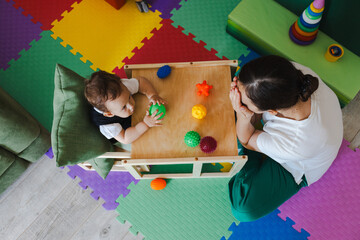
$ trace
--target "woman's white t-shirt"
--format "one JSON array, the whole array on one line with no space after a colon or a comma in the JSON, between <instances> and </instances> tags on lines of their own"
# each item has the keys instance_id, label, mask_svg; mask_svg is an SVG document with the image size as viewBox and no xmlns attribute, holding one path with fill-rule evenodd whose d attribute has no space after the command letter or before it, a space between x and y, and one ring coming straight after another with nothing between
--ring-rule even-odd
<instances>
[{"instance_id":1,"label":"woman's white t-shirt","mask_svg":"<svg viewBox=\"0 0 360 240\"><path fill-rule=\"evenodd\" d=\"M111 123L113 124L100 125L99 128L100 132L108 139L114 138L115 137L121 132L123 128L122 127L119 123ZM130 78L132 79L121 79L122 83L126 86L130 93L132 95L138 92L139 88L139 81L136 79L134 78ZM95 110L100 113L103 114L103 112L98 109L94 107Z\"/></svg>"},{"instance_id":2,"label":"woman's white t-shirt","mask_svg":"<svg viewBox=\"0 0 360 240\"><path fill-rule=\"evenodd\" d=\"M322 175L326 172L336 157L343 138L343 131L342 114L338 99L334 93L320 78L317 74L310 69L298 63L293 63L296 68L300 70L305 74L311 74L319 79L319 87L311 96L311 113L308 118L300 121L274 116L266 112L263 115L264 126L263 131L257 138L257 145L260 151L267 155L276 161L292 174L295 180L299 184L302 180L304 174L309 185L320 179Z\"/></svg>"}]
</instances>

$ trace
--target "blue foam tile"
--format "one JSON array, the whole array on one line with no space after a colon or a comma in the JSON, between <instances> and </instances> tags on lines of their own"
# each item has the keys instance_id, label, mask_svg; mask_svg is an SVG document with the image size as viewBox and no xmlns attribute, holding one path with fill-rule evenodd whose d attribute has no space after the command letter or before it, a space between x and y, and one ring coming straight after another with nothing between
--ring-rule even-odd
<instances>
[{"instance_id":1,"label":"blue foam tile","mask_svg":"<svg viewBox=\"0 0 360 240\"><path fill-rule=\"evenodd\" d=\"M252 60L257 58L261 56L260 55L254 51L249 48L247 49L251 52L245 56L243 55L238 59L239 65L240 67L244 66L244 65Z\"/></svg>"},{"instance_id":2,"label":"blue foam tile","mask_svg":"<svg viewBox=\"0 0 360 240\"><path fill-rule=\"evenodd\" d=\"M232 235L227 240L257 240L261 239L288 240L302 240L307 239L310 235L308 232L302 229L300 233L291 226L295 224L289 217L285 222L277 215L281 212L278 209L270 214L262 218L252 222L242 222L237 225L234 223L229 227L229 231L232 231ZM224 236L221 240L225 240Z\"/></svg>"}]
</instances>

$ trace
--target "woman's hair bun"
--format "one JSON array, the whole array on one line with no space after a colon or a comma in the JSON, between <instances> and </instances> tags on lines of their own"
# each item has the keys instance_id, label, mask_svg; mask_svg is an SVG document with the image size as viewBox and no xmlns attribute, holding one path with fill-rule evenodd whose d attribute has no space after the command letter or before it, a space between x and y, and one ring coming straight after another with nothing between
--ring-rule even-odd
<instances>
[{"instance_id":1,"label":"woman's hair bun","mask_svg":"<svg viewBox=\"0 0 360 240\"><path fill-rule=\"evenodd\" d=\"M299 69L299 78L301 82L301 88L299 94L301 100L304 101L304 102L308 100L311 95L318 87L319 82L317 78L309 74L303 74Z\"/></svg>"}]
</instances>

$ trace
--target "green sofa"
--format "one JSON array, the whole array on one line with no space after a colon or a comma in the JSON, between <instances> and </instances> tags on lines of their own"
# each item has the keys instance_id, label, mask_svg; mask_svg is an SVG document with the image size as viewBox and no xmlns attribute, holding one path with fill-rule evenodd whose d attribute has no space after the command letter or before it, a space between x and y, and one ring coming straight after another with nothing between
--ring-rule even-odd
<instances>
[{"instance_id":1,"label":"green sofa","mask_svg":"<svg viewBox=\"0 0 360 240\"><path fill-rule=\"evenodd\" d=\"M4 90L0 88L0 194L8 188L26 169L30 163L36 161L47 152L51 145L49 132L36 120L18 103L8 94Z\"/></svg>"}]
</instances>

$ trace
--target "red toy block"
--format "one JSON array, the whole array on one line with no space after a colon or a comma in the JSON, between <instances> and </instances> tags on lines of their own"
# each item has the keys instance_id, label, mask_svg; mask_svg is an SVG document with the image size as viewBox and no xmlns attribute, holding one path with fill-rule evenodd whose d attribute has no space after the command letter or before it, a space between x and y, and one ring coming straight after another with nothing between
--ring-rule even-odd
<instances>
[{"instance_id":1,"label":"red toy block","mask_svg":"<svg viewBox=\"0 0 360 240\"><path fill-rule=\"evenodd\" d=\"M126 2L126 0L104 0L116 9L119 10Z\"/></svg>"}]
</instances>

